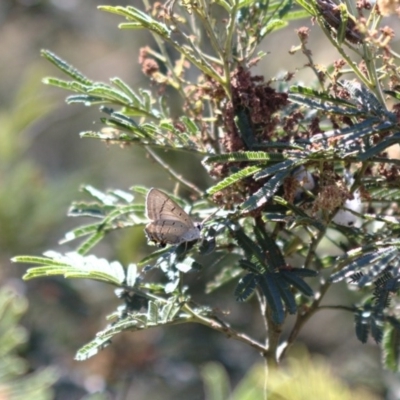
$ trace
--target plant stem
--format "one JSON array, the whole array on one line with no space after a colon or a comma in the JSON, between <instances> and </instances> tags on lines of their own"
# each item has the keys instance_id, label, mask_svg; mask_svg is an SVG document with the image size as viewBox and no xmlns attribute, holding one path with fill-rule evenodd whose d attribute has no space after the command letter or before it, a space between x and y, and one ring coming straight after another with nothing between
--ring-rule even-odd
<instances>
[{"instance_id":1,"label":"plant stem","mask_svg":"<svg viewBox=\"0 0 400 400\"><path fill-rule=\"evenodd\" d=\"M256 349L262 354L267 353L267 348L260 343L243 333L240 333L231 328L228 324L220 321L216 318L208 318L204 316L198 314L187 304L183 305L183 310L188 312L193 316L193 321L209 327L224 334L228 337L242 342Z\"/></svg>"},{"instance_id":2,"label":"plant stem","mask_svg":"<svg viewBox=\"0 0 400 400\"><path fill-rule=\"evenodd\" d=\"M267 304L266 310L266 314L265 316L267 321L268 327L268 346L267 344L268 350L264 355L269 369L271 367L276 367L278 364L278 350L280 342L282 331L282 324L276 324L273 319L272 314L271 308Z\"/></svg>"},{"instance_id":3,"label":"plant stem","mask_svg":"<svg viewBox=\"0 0 400 400\"><path fill-rule=\"evenodd\" d=\"M268 368L272 367L276 367L278 364L278 349L279 347L283 324L277 324L273 319L271 308L267 303L265 297L261 292L257 291L257 295L261 310L261 314L263 317L267 332L267 351L264 355ZM267 235L265 228L265 224L261 216L255 218L255 222L258 228L264 232Z\"/></svg>"},{"instance_id":4,"label":"plant stem","mask_svg":"<svg viewBox=\"0 0 400 400\"><path fill-rule=\"evenodd\" d=\"M198 195L203 196L204 192L195 185L189 181L185 179L179 174L175 171L165 162L148 146L144 146L146 150L151 157L155 161L169 173L174 179L198 194Z\"/></svg>"},{"instance_id":5,"label":"plant stem","mask_svg":"<svg viewBox=\"0 0 400 400\"><path fill-rule=\"evenodd\" d=\"M317 298L313 302L306 312L302 313L298 313L296 321L288 338L286 347L283 350L280 356L281 360L286 354L288 349L289 349L296 339L302 328L305 324L319 309L319 305L332 283L330 281L326 281L320 288L319 294Z\"/></svg>"},{"instance_id":6,"label":"plant stem","mask_svg":"<svg viewBox=\"0 0 400 400\"><path fill-rule=\"evenodd\" d=\"M324 25L323 22L320 22L320 26L329 40L332 44L345 60L349 66L355 74L360 80L360 81L364 83L368 88L373 89L371 86L372 86L371 82L365 77L359 69L345 52L342 47L337 44L335 40L331 37L331 35Z\"/></svg>"},{"instance_id":7,"label":"plant stem","mask_svg":"<svg viewBox=\"0 0 400 400\"><path fill-rule=\"evenodd\" d=\"M305 312L301 313L299 310L296 321L288 338L286 347L285 347L280 356L280 359L284 357L288 349L293 343L304 325L312 316L318 309L319 305L332 283L328 280L322 284L319 290L319 293L311 305ZM310 245L304 264L304 268L309 268L312 261L315 255L316 248L322 239L325 235L326 229L319 231L318 236L314 239Z\"/></svg>"}]
</instances>

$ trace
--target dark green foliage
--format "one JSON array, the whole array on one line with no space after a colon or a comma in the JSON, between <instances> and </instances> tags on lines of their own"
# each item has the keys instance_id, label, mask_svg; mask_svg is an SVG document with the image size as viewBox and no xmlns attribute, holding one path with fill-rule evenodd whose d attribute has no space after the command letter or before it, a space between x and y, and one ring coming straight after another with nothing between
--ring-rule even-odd
<instances>
[{"instance_id":1,"label":"dark green foliage","mask_svg":"<svg viewBox=\"0 0 400 400\"><path fill-rule=\"evenodd\" d=\"M366 343L369 335L370 329L370 323L369 323L371 312L368 310L359 310L354 314L355 318L355 329L357 338L363 343Z\"/></svg>"},{"instance_id":2,"label":"dark green foliage","mask_svg":"<svg viewBox=\"0 0 400 400\"><path fill-rule=\"evenodd\" d=\"M388 317L388 321L390 324L385 329L382 345L383 349L383 362L385 367L395 372L398 372L400 368L400 322L391 317Z\"/></svg>"},{"instance_id":3,"label":"dark green foliage","mask_svg":"<svg viewBox=\"0 0 400 400\"><path fill-rule=\"evenodd\" d=\"M287 168L279 171L274 176L270 178L266 184L245 201L242 206L242 211L247 212L262 207L276 192L282 184L284 179L291 174L291 169ZM294 162L291 162L292 166L294 166Z\"/></svg>"},{"instance_id":4,"label":"dark green foliage","mask_svg":"<svg viewBox=\"0 0 400 400\"><path fill-rule=\"evenodd\" d=\"M293 169L294 166L297 166L294 160L286 160L285 162L279 163L276 164L266 168L259 172L254 175L254 178L257 180L265 178L271 175L275 175L276 176L278 172L285 170L289 172Z\"/></svg>"},{"instance_id":5,"label":"dark green foliage","mask_svg":"<svg viewBox=\"0 0 400 400\"><path fill-rule=\"evenodd\" d=\"M284 308L282 298L280 292L280 288L274 273L266 273L262 275L259 284L261 290L265 297L270 308L272 313L272 317L273 321L277 324L282 324L284 320L285 316Z\"/></svg>"},{"instance_id":6,"label":"dark green foliage","mask_svg":"<svg viewBox=\"0 0 400 400\"><path fill-rule=\"evenodd\" d=\"M249 273L243 277L239 280L234 293L235 297L238 301L246 301L253 293L256 287L259 282L259 277L253 273Z\"/></svg>"},{"instance_id":7,"label":"dark green foliage","mask_svg":"<svg viewBox=\"0 0 400 400\"><path fill-rule=\"evenodd\" d=\"M235 291L235 296L238 301L243 301L247 300L258 285L260 289L267 299L268 304L271 309L274 322L280 324L284 321L285 313L284 304L288 313L293 314L297 312L297 305L293 292L293 288L297 289L304 294L308 296L313 296L313 291L309 285L301 278L302 273L306 276L315 276L316 272L311 270L295 268L291 268L286 265L282 252L266 231L258 226L254 227L254 233L257 243L252 241L248 235L246 235L242 229L237 229L232 232L240 245L247 253L252 262L245 259L239 260L239 265L245 270L250 272L241 279L238 284Z\"/></svg>"},{"instance_id":8,"label":"dark green foliage","mask_svg":"<svg viewBox=\"0 0 400 400\"><path fill-rule=\"evenodd\" d=\"M355 259L338 272L332 275L331 279L334 283L342 280L346 277L358 272L363 272L363 274L358 281L358 286L363 286L376 279L377 276L399 255L397 247L393 246L386 247L383 247L372 252L367 252ZM367 272L364 271L365 268Z\"/></svg>"},{"instance_id":9,"label":"dark green foliage","mask_svg":"<svg viewBox=\"0 0 400 400\"><path fill-rule=\"evenodd\" d=\"M290 287L290 280L286 278L289 275L279 274L275 274L274 277L276 283L281 297L289 314L295 314L297 311L297 305L295 297ZM310 295L311 297L313 294L312 290Z\"/></svg>"},{"instance_id":10,"label":"dark green foliage","mask_svg":"<svg viewBox=\"0 0 400 400\"><path fill-rule=\"evenodd\" d=\"M398 276L396 279L391 272L392 268L388 267L386 271L381 274L374 282L374 290L371 299L367 299L362 306L355 311L355 322L356 336L362 343L366 343L369 335L379 344L385 336L385 341L384 348L386 348L386 356L390 357L389 353L397 351L397 346L395 342L390 343L389 337L394 339L400 331L400 323L388 313L390 312L391 301L393 297L397 293L400 286ZM354 284L364 280L364 274L360 271L351 276L351 280ZM394 368L393 359L391 367Z\"/></svg>"},{"instance_id":11,"label":"dark green foliage","mask_svg":"<svg viewBox=\"0 0 400 400\"><path fill-rule=\"evenodd\" d=\"M305 295L308 296L313 296L313 291L311 287L302 279L302 274L299 274L298 271L289 269L281 271L281 274L284 280L286 281ZM309 270L305 270L303 271L307 271L305 276L313 276L312 273L316 274L315 271Z\"/></svg>"},{"instance_id":12,"label":"dark green foliage","mask_svg":"<svg viewBox=\"0 0 400 400\"><path fill-rule=\"evenodd\" d=\"M252 150L255 143L255 139L253 130L250 123L249 116L242 107L241 109L237 110L237 114L235 118L235 123L238 129L240 136L244 143L247 149Z\"/></svg>"}]
</instances>

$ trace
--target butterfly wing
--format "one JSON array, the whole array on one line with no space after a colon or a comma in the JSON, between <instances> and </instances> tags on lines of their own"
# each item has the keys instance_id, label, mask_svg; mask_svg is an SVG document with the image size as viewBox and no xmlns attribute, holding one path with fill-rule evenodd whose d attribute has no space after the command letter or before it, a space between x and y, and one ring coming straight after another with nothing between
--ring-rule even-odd
<instances>
[{"instance_id":1,"label":"butterfly wing","mask_svg":"<svg viewBox=\"0 0 400 400\"><path fill-rule=\"evenodd\" d=\"M187 241L196 240L200 238L200 233L186 212L177 204L164 193L158 189L152 188L148 193L146 199L146 216L152 221L146 226L145 230L150 240L160 244L162 246L166 244L178 244Z\"/></svg>"},{"instance_id":2,"label":"butterfly wing","mask_svg":"<svg viewBox=\"0 0 400 400\"><path fill-rule=\"evenodd\" d=\"M146 199L146 216L152 221L156 221L161 219L174 220L182 221L189 226L194 226L194 225L187 213L175 202L171 199L163 192L157 189L153 188L148 192Z\"/></svg>"}]
</instances>

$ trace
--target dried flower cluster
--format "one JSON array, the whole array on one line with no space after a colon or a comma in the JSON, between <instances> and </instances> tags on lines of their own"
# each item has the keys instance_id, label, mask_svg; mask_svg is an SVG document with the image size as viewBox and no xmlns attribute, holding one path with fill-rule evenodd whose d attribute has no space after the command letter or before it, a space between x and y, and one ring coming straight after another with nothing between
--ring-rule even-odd
<instances>
[{"instance_id":1,"label":"dried flower cluster","mask_svg":"<svg viewBox=\"0 0 400 400\"><path fill-rule=\"evenodd\" d=\"M280 120L276 113L284 107L288 105L288 97L287 93L279 93L265 82L263 76L252 76L249 70L240 67L232 73L231 85L232 93L232 100L227 103L223 114L225 133L223 140L224 147L229 151L249 150L241 138L234 120L235 116L244 113L254 135L254 141L259 143L276 139L276 127Z\"/></svg>"},{"instance_id":2,"label":"dried flower cluster","mask_svg":"<svg viewBox=\"0 0 400 400\"><path fill-rule=\"evenodd\" d=\"M380 13L384 16L388 16L394 14L398 14L396 15L400 16L400 1L398 0L377 0L377 4L379 8Z\"/></svg>"}]
</instances>

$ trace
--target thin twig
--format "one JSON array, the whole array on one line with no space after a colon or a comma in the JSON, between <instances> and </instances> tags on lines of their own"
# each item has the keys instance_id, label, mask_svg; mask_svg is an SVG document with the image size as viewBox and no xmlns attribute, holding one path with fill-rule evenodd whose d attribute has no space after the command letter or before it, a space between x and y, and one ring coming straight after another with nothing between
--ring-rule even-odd
<instances>
[{"instance_id":1,"label":"thin twig","mask_svg":"<svg viewBox=\"0 0 400 400\"><path fill-rule=\"evenodd\" d=\"M345 60L349 66L360 80L362 82L369 88L371 89L372 84L363 74L360 70L346 53L340 45L338 45L322 22L320 20L320 26L321 28L324 32L328 39L340 54Z\"/></svg>"},{"instance_id":2,"label":"thin twig","mask_svg":"<svg viewBox=\"0 0 400 400\"><path fill-rule=\"evenodd\" d=\"M292 344L297 337L305 323L312 317L317 310L321 301L326 293L330 287L332 283L328 280L322 284L319 290L319 295L315 299L311 305L304 313L298 312L296 321L294 325L287 341L287 346L285 347L280 355L280 358L283 358L285 354ZM304 268L309 268L309 267L315 256L315 252L317 247L320 242L325 236L326 228L325 230L319 231L318 235L310 245L304 264Z\"/></svg>"},{"instance_id":3,"label":"thin twig","mask_svg":"<svg viewBox=\"0 0 400 400\"><path fill-rule=\"evenodd\" d=\"M341 305L323 305L321 306L320 306L315 310L316 312L325 309L330 309L335 310L335 309L348 311L350 312L354 312L358 309L355 307L353 307Z\"/></svg>"},{"instance_id":4,"label":"thin twig","mask_svg":"<svg viewBox=\"0 0 400 400\"><path fill-rule=\"evenodd\" d=\"M268 350L264 354L268 367L276 367L278 362L278 349L280 342L282 331L282 324L278 324L274 321L272 313L271 308L266 302L264 296L260 293L258 293L258 298L259 300L263 318L266 326L268 340L266 345ZM261 217L257 217L255 220L256 226L266 234L265 228L265 224Z\"/></svg>"},{"instance_id":5,"label":"thin twig","mask_svg":"<svg viewBox=\"0 0 400 400\"><path fill-rule=\"evenodd\" d=\"M155 161L169 173L172 177L183 185L187 187L198 194L198 195L203 196L204 192L192 183L189 181L185 179L179 174L175 171L165 162L148 146L144 146L146 150L151 157Z\"/></svg>"},{"instance_id":6,"label":"thin twig","mask_svg":"<svg viewBox=\"0 0 400 400\"><path fill-rule=\"evenodd\" d=\"M237 332L233 329L227 324L217 320L216 318L208 318L204 316L198 314L186 303L183 308L183 309L191 314L193 318L193 322L197 322L203 325L205 325L224 334L230 338L243 342L259 351L260 353L264 354L267 352L267 348L263 345L245 334Z\"/></svg>"},{"instance_id":7,"label":"thin twig","mask_svg":"<svg viewBox=\"0 0 400 400\"><path fill-rule=\"evenodd\" d=\"M296 321L289 336L287 340L287 344L280 355L280 358L283 358L288 350L294 342L300 332L302 328L305 324L319 309L319 305L332 283L328 280L321 286L319 291L319 295L313 302L306 312L302 313L298 312Z\"/></svg>"}]
</instances>

